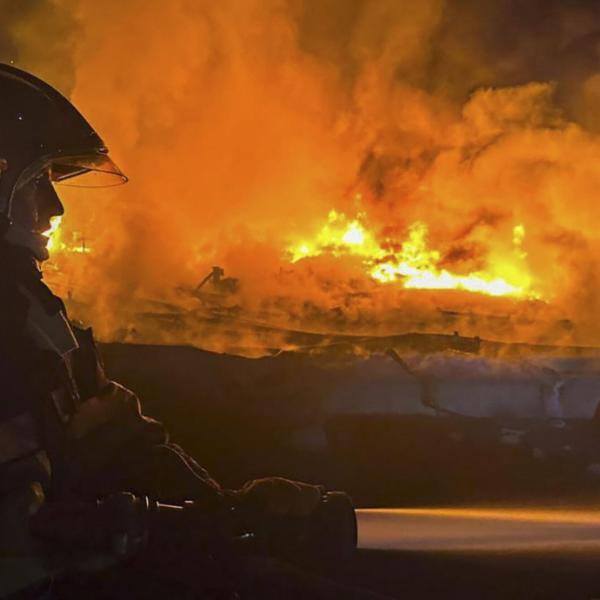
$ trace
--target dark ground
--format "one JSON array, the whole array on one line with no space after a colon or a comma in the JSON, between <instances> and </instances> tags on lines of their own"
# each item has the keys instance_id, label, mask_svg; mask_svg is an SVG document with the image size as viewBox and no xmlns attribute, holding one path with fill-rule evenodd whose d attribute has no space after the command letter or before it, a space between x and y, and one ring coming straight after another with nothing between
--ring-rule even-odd
<instances>
[{"instance_id":1,"label":"dark ground","mask_svg":"<svg viewBox=\"0 0 600 600\"><path fill-rule=\"evenodd\" d=\"M358 552L350 579L364 586L398 598L457 599L572 600L600 598L600 553L583 550L576 553L560 553L552 554L531 552L515 554L509 552L484 554L475 553L453 554L428 551L421 552L383 551Z\"/></svg>"},{"instance_id":2,"label":"dark ground","mask_svg":"<svg viewBox=\"0 0 600 600\"><path fill-rule=\"evenodd\" d=\"M344 376L322 358L316 361L297 354L251 361L241 358L204 353L190 348L158 347L113 344L102 347L109 375L138 392L147 413L165 422L175 438L223 483L234 488L250 478L277 474L321 483L349 491L358 506L516 506L564 508L582 506L594 507L600 496L600 485L586 477L575 458L545 464L515 451L500 454L488 444L484 425L473 438L473 443L459 448L446 446L436 434L436 423L388 419L366 420L323 418L320 402L332 384L332 372ZM577 536L556 539L558 526L550 525L544 533L546 544L523 547L515 542L515 525L504 528L502 518L495 524L504 537L500 546L454 549L473 537L471 527L458 528L441 547L437 543L407 544L406 529L422 532L423 539L431 541L431 521L417 515L401 519L390 518L388 530L395 541L386 550L360 550L343 579L400 598L600 598L600 541L600 529L593 516L587 536L585 519L577 525ZM325 440L292 443L299 431L325 430Z\"/></svg>"}]
</instances>

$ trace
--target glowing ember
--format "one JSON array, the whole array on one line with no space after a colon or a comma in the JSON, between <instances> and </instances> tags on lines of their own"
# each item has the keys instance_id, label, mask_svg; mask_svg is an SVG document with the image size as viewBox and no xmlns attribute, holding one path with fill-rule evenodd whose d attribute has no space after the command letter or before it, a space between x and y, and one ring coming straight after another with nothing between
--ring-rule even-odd
<instances>
[{"instance_id":1,"label":"glowing ember","mask_svg":"<svg viewBox=\"0 0 600 600\"><path fill-rule=\"evenodd\" d=\"M522 248L523 243L525 236L525 227L521 224L517 224L513 229L513 243L516 252L519 257L523 259L527 258L527 253Z\"/></svg>"},{"instance_id":2,"label":"glowing ember","mask_svg":"<svg viewBox=\"0 0 600 600\"><path fill-rule=\"evenodd\" d=\"M334 256L353 255L361 257L367 272L372 278L382 283L401 282L405 288L443 290L455 289L495 296L510 296L526 298L539 298L539 294L531 289L531 279L524 261L527 254L522 248L526 231L522 224L515 225L513 232L514 256L509 257L504 264L493 265L485 271L478 271L464 275L452 273L438 266L441 258L440 252L427 248L427 226L420 222L413 223L408 230L408 236L397 251L389 251L384 247L399 247L386 239L382 245L361 222L365 216L361 214L354 220L350 220L343 214L331 210L328 217L328 222L317 234L314 242L304 241L288 249L292 262L329 253ZM510 276L501 276L508 272Z\"/></svg>"}]
</instances>

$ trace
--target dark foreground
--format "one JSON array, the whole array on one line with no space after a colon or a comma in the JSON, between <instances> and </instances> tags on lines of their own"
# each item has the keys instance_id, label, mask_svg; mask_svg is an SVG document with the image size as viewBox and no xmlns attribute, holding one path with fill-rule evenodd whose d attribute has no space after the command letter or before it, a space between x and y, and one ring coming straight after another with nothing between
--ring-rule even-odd
<instances>
[{"instance_id":1,"label":"dark foreground","mask_svg":"<svg viewBox=\"0 0 600 600\"><path fill-rule=\"evenodd\" d=\"M485 554L469 553L458 554L435 552L416 553L399 551L368 551L359 553L353 573L348 579L395 598L412 599L458 599L579 600L600 598L600 576L597 568L600 563L600 553L556 553L551 554L532 552L515 554L497 552Z\"/></svg>"},{"instance_id":2,"label":"dark foreground","mask_svg":"<svg viewBox=\"0 0 600 600\"><path fill-rule=\"evenodd\" d=\"M148 413L163 420L179 441L222 482L235 488L248 478L279 474L348 490L358 506L480 507L442 511L430 508L359 515L359 542L362 548L342 577L342 581L399 598L474 598L583 599L600 598L600 481L589 477L576 456L540 462L511 449L503 450L490 443L486 423L470 422L472 443L460 446L445 441L429 422L381 417L355 419L349 424L322 415L320 397L331 384L331 370L326 361L317 364L298 355L255 362L179 348L112 345L103 347L110 375L139 392ZM500 504L528 510L480 509ZM582 431L580 439L596 439L596 430ZM583 506L592 507L588 512L574 509ZM592 429L598 426L593 422L584 426Z\"/></svg>"}]
</instances>

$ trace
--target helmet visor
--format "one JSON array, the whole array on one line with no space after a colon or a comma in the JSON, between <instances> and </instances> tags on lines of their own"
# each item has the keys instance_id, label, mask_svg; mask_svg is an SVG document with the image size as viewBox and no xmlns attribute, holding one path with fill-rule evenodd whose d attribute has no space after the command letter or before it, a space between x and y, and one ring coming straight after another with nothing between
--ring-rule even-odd
<instances>
[{"instance_id":1,"label":"helmet visor","mask_svg":"<svg viewBox=\"0 0 600 600\"><path fill-rule=\"evenodd\" d=\"M92 155L71 156L52 159L49 165L51 180L55 183L77 187L110 187L127 183L127 178L119 168L106 153L100 152Z\"/></svg>"},{"instance_id":2,"label":"helmet visor","mask_svg":"<svg viewBox=\"0 0 600 600\"><path fill-rule=\"evenodd\" d=\"M110 187L127 183L127 178L112 160L105 149L100 149L94 152L80 153L75 152L56 155L47 155L32 163L22 171L13 189L17 191L38 175L44 172L49 172L51 180L55 183L79 187Z\"/></svg>"}]
</instances>

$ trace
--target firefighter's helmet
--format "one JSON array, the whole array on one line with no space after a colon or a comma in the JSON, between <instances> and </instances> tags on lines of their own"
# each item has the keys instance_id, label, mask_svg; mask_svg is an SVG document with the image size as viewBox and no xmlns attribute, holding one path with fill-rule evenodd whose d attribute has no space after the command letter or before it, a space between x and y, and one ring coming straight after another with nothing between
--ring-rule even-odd
<instances>
[{"instance_id":1,"label":"firefighter's helmet","mask_svg":"<svg viewBox=\"0 0 600 600\"><path fill-rule=\"evenodd\" d=\"M109 157L107 148L98 134L68 99L51 86L33 75L7 64L0 64L0 158L2 165L0 180L0 216L5 226L10 226L13 198L19 189L41 173L48 171L52 182L63 182L78 176L77 185L88 186L100 186L124 183L127 179Z\"/></svg>"}]
</instances>

